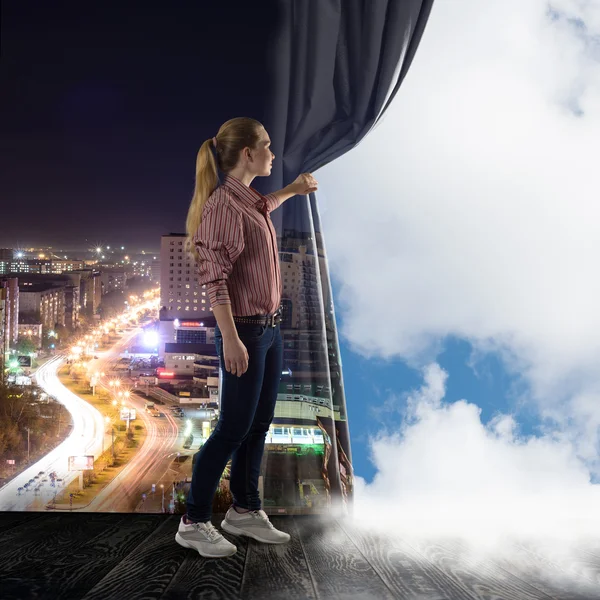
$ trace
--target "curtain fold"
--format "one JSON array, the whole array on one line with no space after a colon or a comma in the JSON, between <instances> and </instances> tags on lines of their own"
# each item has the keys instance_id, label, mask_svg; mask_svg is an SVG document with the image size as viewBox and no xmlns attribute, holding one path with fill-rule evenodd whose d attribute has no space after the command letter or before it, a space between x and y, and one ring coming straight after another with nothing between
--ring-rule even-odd
<instances>
[{"instance_id":1,"label":"curtain fold","mask_svg":"<svg viewBox=\"0 0 600 600\"><path fill-rule=\"evenodd\" d=\"M278 26L270 42L269 56L272 81L264 123L270 135L276 155L271 176L252 185L264 194L289 184L300 172L313 172L355 147L382 117L398 91L414 57L432 7L433 0L281 0L277 2ZM353 491L352 458L341 363L332 292L323 233L320 222L317 194L293 197L271 215L278 235L283 284L284 320L281 327L284 339L284 370L271 438L267 444L262 468L263 502L272 513L315 513L328 510L336 500L349 508Z\"/></svg>"}]
</instances>

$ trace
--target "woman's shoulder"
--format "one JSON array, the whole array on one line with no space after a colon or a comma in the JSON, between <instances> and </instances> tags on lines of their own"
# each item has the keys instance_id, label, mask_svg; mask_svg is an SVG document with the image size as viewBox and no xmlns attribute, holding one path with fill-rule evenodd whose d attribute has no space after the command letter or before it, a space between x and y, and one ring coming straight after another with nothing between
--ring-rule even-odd
<instances>
[{"instance_id":1,"label":"woman's shoulder","mask_svg":"<svg viewBox=\"0 0 600 600\"><path fill-rule=\"evenodd\" d=\"M226 186L219 185L209 196L205 205L205 211L213 210L217 206L225 206L237 213L239 212L238 208L233 200L231 192Z\"/></svg>"}]
</instances>

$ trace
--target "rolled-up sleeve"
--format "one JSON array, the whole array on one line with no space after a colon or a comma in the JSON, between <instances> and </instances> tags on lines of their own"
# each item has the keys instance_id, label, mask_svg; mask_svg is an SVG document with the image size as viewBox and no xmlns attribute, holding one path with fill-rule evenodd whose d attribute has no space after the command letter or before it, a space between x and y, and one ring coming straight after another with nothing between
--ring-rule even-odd
<instances>
[{"instance_id":1,"label":"rolled-up sleeve","mask_svg":"<svg viewBox=\"0 0 600 600\"><path fill-rule=\"evenodd\" d=\"M209 299L212 306L231 303L226 280L232 271L235 262L244 248L243 222L241 217L226 201L220 201L203 215L202 221L194 238L198 259L199 285L206 284Z\"/></svg>"},{"instance_id":2,"label":"rolled-up sleeve","mask_svg":"<svg viewBox=\"0 0 600 600\"><path fill-rule=\"evenodd\" d=\"M278 198L275 194L272 193L265 196L264 197L266 201L267 211L270 212L274 210L280 206L280 202Z\"/></svg>"}]
</instances>

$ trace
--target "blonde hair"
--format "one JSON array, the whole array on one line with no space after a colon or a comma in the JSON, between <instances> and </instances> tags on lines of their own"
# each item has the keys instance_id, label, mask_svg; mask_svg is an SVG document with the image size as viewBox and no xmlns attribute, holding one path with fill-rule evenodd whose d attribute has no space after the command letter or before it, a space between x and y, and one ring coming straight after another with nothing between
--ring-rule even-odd
<instances>
[{"instance_id":1,"label":"blonde hair","mask_svg":"<svg viewBox=\"0 0 600 600\"><path fill-rule=\"evenodd\" d=\"M201 223L203 210L207 200L219 183L217 166L223 173L228 173L237 165L241 151L246 147L257 148L260 138L260 130L263 126L259 121L246 117L238 117L227 121L220 128L216 136L217 143L214 156L211 147L213 143L212 138L205 141L201 146L198 153L196 163L195 188L186 219L186 246L188 251L194 254L193 237L196 233Z\"/></svg>"}]
</instances>

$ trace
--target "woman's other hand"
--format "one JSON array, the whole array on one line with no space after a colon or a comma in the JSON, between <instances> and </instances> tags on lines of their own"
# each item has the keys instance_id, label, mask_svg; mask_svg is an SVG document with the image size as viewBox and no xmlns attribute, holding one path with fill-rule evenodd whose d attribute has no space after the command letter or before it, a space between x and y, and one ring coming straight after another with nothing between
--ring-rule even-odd
<instances>
[{"instance_id":1,"label":"woman's other hand","mask_svg":"<svg viewBox=\"0 0 600 600\"><path fill-rule=\"evenodd\" d=\"M249 356L246 348L239 337L236 334L234 337L223 339L223 350L225 367L227 371L239 377L247 371L248 367Z\"/></svg>"}]
</instances>

